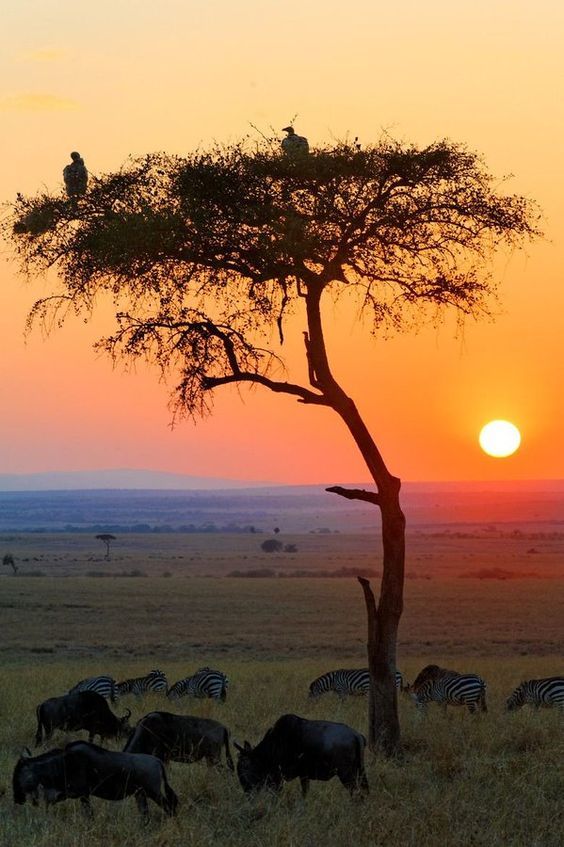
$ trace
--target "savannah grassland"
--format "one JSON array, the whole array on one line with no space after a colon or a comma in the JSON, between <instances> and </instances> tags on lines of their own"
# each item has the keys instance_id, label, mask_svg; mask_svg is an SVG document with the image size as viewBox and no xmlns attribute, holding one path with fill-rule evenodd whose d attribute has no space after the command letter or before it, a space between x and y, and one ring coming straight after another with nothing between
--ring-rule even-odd
<instances>
[{"instance_id":1,"label":"savannah grassland","mask_svg":"<svg viewBox=\"0 0 564 847\"><path fill-rule=\"evenodd\" d=\"M338 782L314 783L304 803L297 783L289 783L278 800L265 796L249 802L230 771L208 769L204 764L169 766L169 778L182 803L176 820L165 819L154 805L150 824L142 826L133 799L113 804L94 799L95 818L85 820L77 802L71 800L52 809L12 806L11 773L21 748L34 742L36 705L47 697L61 694L82 677L102 671L121 678L161 667L171 682L206 664L225 670L231 682L226 704L185 700L168 707L161 697L123 698L116 713L130 706L135 720L154 708L213 717L228 725L235 740L256 742L283 712L346 722L366 733L366 703L360 698L341 702L330 695L313 704L306 699L308 682L328 668L365 665L365 616L361 589L353 578L234 578L228 573L268 568L276 573L336 571L342 568L375 568L374 539L366 535L298 535L281 539L298 545L298 554L265 555L258 547L265 536L220 534L122 535L116 540L110 562L104 562L101 544L85 534L13 534L0 536L0 553L11 551L20 567L19 574L0 577L2 684L0 688L0 844L12 847L46 847L226 845L272 847L338 845L474 845L544 847L561 845L564 820L564 736L562 715L549 711L504 714L504 699L522 679L563 673L564 599L561 537L447 532L414 534L409 540L405 606L397 662L408 681L429 661L482 674L488 685L488 714L476 716L431 708L423 718L404 696L399 700L405 752L402 761L386 761L366 754L371 796L365 803L353 803ZM480 578L500 567L514 578ZM49 747L66 739L57 733Z\"/></svg>"}]
</instances>

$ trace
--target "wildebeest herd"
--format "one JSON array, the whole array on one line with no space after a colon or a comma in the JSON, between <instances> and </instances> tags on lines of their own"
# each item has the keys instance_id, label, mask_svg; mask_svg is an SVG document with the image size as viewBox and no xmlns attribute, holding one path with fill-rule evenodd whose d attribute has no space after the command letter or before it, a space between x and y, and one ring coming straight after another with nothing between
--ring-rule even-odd
<instances>
[{"instance_id":1,"label":"wildebeest herd","mask_svg":"<svg viewBox=\"0 0 564 847\"><path fill-rule=\"evenodd\" d=\"M28 796L36 804L41 797L48 805L67 799L79 799L87 811L91 796L115 801L134 795L141 814L148 815L147 797L154 801L169 815L175 814L179 801L168 781L165 766L171 761L189 763L204 760L212 767L224 763L232 772L235 768L230 749L230 732L220 721L156 710L143 716L133 728L129 723L130 709L121 718L113 713L107 701L115 702L129 693L140 697L150 691L164 694L170 701L186 695L225 701L229 680L223 672L206 667L170 686L163 671L153 670L144 676L119 682L104 674L79 681L67 694L46 700L37 706L36 747L49 739L55 730L88 732L89 742L76 740L33 757L27 748L17 762L13 774L13 797L16 804L24 804ZM336 776L353 797L362 798L370 790L364 768L365 736L343 723L306 719L292 714L282 715L255 746L233 742L239 753L236 769L240 784L247 794L264 788L278 792L284 782L299 778L304 797L312 780L328 780ZM396 689L410 696L420 709L430 702L468 708L469 712L487 711L485 682L477 674L463 674L428 664L411 684L405 683L400 672L396 672ZM505 702L508 712L526 705L564 707L564 676L522 682ZM366 693L371 683L367 668L330 670L309 685L309 698L316 698L331 690L341 697ZM123 751L113 751L93 743L96 736L103 740L127 738Z\"/></svg>"}]
</instances>

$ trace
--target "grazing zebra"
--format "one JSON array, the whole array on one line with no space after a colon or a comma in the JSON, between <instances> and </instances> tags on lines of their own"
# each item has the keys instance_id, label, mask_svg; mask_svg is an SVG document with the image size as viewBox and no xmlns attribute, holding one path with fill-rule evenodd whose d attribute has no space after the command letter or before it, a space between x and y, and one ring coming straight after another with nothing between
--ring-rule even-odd
<instances>
[{"instance_id":1,"label":"grazing zebra","mask_svg":"<svg viewBox=\"0 0 564 847\"><path fill-rule=\"evenodd\" d=\"M115 704L118 696L117 685L116 681L110 675L100 675L84 679L79 682L68 691L69 694L85 691L94 691Z\"/></svg>"},{"instance_id":2,"label":"grazing zebra","mask_svg":"<svg viewBox=\"0 0 564 847\"><path fill-rule=\"evenodd\" d=\"M361 669L340 669L327 672L316 679L309 685L309 698L316 698L329 691L334 691L342 698L348 695L360 695L368 693L370 688L370 674L367 668ZM395 671L395 688L401 691L403 687L403 680L401 672Z\"/></svg>"},{"instance_id":3,"label":"grazing zebra","mask_svg":"<svg viewBox=\"0 0 564 847\"><path fill-rule=\"evenodd\" d=\"M218 670L214 670L208 667L204 667L199 669L194 675L178 681L169 689L167 696L169 699L174 700L184 696L190 696L200 698L205 698L220 699L225 702L229 682L227 676Z\"/></svg>"},{"instance_id":4,"label":"grazing zebra","mask_svg":"<svg viewBox=\"0 0 564 847\"><path fill-rule=\"evenodd\" d=\"M116 684L116 691L119 696L127 694L132 694L140 696L149 692L166 692L168 685L165 674L159 670L152 670L145 676L125 680Z\"/></svg>"},{"instance_id":5,"label":"grazing zebra","mask_svg":"<svg viewBox=\"0 0 564 847\"><path fill-rule=\"evenodd\" d=\"M550 678L535 679L522 682L515 690L506 702L506 710L511 711L521 708L523 705L528 704L536 708L556 706L564 710L564 677L548 677Z\"/></svg>"},{"instance_id":6,"label":"grazing zebra","mask_svg":"<svg viewBox=\"0 0 564 847\"><path fill-rule=\"evenodd\" d=\"M406 686L405 690L410 693L418 708L424 708L429 702L434 701L440 704L446 712L447 705L458 706L466 706L470 713L475 713L478 707L483 712L487 711L484 680L480 676L473 674L461 674L455 671L443 669L435 665L430 665L423 669L411 686Z\"/></svg>"}]
</instances>

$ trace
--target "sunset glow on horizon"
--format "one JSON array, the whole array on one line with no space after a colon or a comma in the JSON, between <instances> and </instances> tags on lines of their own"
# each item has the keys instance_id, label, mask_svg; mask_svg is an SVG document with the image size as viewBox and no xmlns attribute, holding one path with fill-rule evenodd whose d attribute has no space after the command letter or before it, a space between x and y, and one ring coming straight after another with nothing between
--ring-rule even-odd
<instances>
[{"instance_id":1,"label":"sunset glow on horizon","mask_svg":"<svg viewBox=\"0 0 564 847\"><path fill-rule=\"evenodd\" d=\"M501 188L537 201L546 238L497 257L491 274L500 283L494 321L467 319L461 328L452 313L411 333L374 338L359 316L359 305L350 295L322 302L332 367L343 388L358 406L391 472L406 481L564 479L561 316L564 312L564 193L558 179L564 135L564 114L555 95L555 81L564 75L562 4L479 0L470 7L433 0L424 6L411 0L396 10L363 0L351 11L334 0L269 4L257 0L194 2L88 2L79 8L68 0L9 4L0 38L0 111L2 115L2 202L11 203L18 192L62 191L62 170L72 150L79 150L92 177L118 170L129 157L160 150L178 154L261 132L279 134L292 118L313 147L349 136L367 146L386 135L424 146L446 137L478 151L495 177L514 174ZM26 315L35 300L50 291L46 281L19 278L7 244L3 243L0 296L2 414L0 425L0 474L111 468L143 468L212 477L294 483L367 480L369 475L340 419L325 408L305 406L261 388L227 386L215 391L213 415L197 422L182 421L170 427L169 390L155 369L138 363L127 372L92 350L94 341L113 330L111 303L100 302L89 325L70 316L64 327L45 338L39 327L24 339ZM523 445L502 462L493 461L476 435L495 414L507 415L523 432ZM303 315L294 315L287 328L285 345L276 348L287 364L276 377L308 385L301 330Z\"/></svg>"}]
</instances>

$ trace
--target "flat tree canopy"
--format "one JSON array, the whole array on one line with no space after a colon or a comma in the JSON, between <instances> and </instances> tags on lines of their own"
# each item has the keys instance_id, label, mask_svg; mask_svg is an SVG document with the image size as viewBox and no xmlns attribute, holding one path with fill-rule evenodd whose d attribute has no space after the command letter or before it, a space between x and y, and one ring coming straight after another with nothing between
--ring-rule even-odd
<instances>
[{"instance_id":1,"label":"flat tree canopy","mask_svg":"<svg viewBox=\"0 0 564 847\"><path fill-rule=\"evenodd\" d=\"M452 306L463 316L487 313L493 286L486 260L502 240L512 244L533 232L530 203L522 197L498 195L498 184L486 171L478 156L445 140L422 149L387 142L360 150L348 143L314 151L305 160L293 161L268 144L251 150L244 142L182 157L154 154L128 163L121 171L97 179L76 207L63 196L20 197L15 205L14 234L24 266L29 275L57 266L61 289L38 301L30 317L62 318L70 311L91 310L101 290L109 292L124 309L117 312L118 330L100 343L112 353L154 358L165 370L178 373L177 393L178 409L192 414L208 409L211 387L230 379L264 382L277 352L270 343L273 324L282 334L285 315L295 308L308 285L316 284L335 297L343 286L354 287L375 330L410 328L425 316L437 320L441 307ZM325 402L319 392L283 385L305 402Z\"/></svg>"},{"instance_id":2,"label":"flat tree canopy","mask_svg":"<svg viewBox=\"0 0 564 847\"><path fill-rule=\"evenodd\" d=\"M535 207L523 197L504 195L477 155L447 140L423 148L386 141L363 148L349 141L317 149L297 159L282 155L278 143L265 141L254 147L246 141L178 157L158 153L128 162L121 171L92 180L85 195L72 204L63 194L18 198L10 225L25 271L31 276L55 267L58 275L51 295L37 301L28 319L57 325L69 312L89 315L100 295L107 292L116 304L116 326L98 345L115 357L141 357L156 362L175 382L173 402L179 414L197 415L209 411L211 390L228 383L253 383L295 396L299 402L329 407L340 415L364 458L377 492L333 487L335 494L375 503L382 516L383 578L377 610L368 581L363 581L369 617L369 662L372 677L370 743L392 753L400 742L395 689L395 656L397 629L402 609L405 520L399 504L400 480L391 474L355 405L333 376L325 344L322 303L346 290L356 296L365 319L379 338L394 330L408 330L426 319L437 321L448 307L461 317L488 315L495 286L489 261L499 245L515 246L537 233ZM309 377L307 386L277 378L288 315L301 319Z\"/></svg>"}]
</instances>

